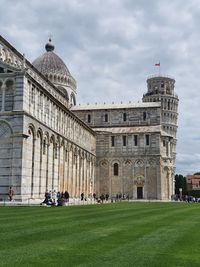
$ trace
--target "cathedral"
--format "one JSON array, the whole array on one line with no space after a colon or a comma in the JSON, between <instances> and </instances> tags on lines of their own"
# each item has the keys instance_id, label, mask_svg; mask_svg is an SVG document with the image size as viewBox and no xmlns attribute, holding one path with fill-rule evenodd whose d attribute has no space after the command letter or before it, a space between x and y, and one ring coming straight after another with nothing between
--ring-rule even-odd
<instances>
[{"instance_id":1,"label":"cathedral","mask_svg":"<svg viewBox=\"0 0 200 267\"><path fill-rule=\"evenodd\" d=\"M109 194L110 198L120 194L132 199L145 199L170 200L174 192L174 180L176 153L176 142L178 107L178 97L174 91L175 80L171 77L159 75L147 78L147 91L143 94L142 103L89 105L76 105L76 82L62 59L54 52L55 48L50 39L45 48L44 54L40 56L31 63L0 35L0 199L6 199L10 186L14 191L14 199L19 201L36 200L43 199L46 191L68 191L71 198L79 198L82 192L87 198L93 195Z\"/></svg>"}]
</instances>

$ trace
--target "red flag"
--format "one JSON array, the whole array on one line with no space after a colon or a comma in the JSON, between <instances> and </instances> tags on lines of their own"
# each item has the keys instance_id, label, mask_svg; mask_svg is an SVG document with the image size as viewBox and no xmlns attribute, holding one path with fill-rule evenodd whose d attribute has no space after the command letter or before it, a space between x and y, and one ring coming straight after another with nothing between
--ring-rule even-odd
<instances>
[{"instance_id":1,"label":"red flag","mask_svg":"<svg viewBox=\"0 0 200 267\"><path fill-rule=\"evenodd\" d=\"M160 62L158 63L157 63L154 65L160 67Z\"/></svg>"}]
</instances>

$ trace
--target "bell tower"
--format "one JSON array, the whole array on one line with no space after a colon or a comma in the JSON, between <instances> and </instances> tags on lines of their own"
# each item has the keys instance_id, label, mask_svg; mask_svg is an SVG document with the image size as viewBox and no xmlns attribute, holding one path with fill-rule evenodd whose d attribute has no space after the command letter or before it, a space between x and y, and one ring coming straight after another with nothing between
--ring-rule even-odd
<instances>
[{"instance_id":1,"label":"bell tower","mask_svg":"<svg viewBox=\"0 0 200 267\"><path fill-rule=\"evenodd\" d=\"M169 134L170 135L174 138L176 138L177 129L178 107L178 97L174 92L174 90L175 80L172 78L164 76L152 76L147 79L147 86L148 90L146 94L143 95L143 102L161 102L161 106L162 126L162 130Z\"/></svg>"},{"instance_id":2,"label":"bell tower","mask_svg":"<svg viewBox=\"0 0 200 267\"><path fill-rule=\"evenodd\" d=\"M178 98L174 91L175 79L167 76L158 75L156 76L152 76L147 79L147 92L143 96L143 102L161 102L161 127L162 131L161 142L161 153L163 169L168 173L164 176L169 178L169 185L168 188L169 194L174 194L174 183L170 182L174 180L175 165L176 155L177 132L178 106L179 99ZM168 176L170 172L171 177Z\"/></svg>"}]
</instances>

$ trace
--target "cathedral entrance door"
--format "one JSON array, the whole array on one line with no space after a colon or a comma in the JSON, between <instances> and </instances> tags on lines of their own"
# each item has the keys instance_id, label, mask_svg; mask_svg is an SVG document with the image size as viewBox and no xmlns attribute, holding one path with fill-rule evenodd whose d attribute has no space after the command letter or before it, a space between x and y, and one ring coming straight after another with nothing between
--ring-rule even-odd
<instances>
[{"instance_id":1,"label":"cathedral entrance door","mask_svg":"<svg viewBox=\"0 0 200 267\"><path fill-rule=\"evenodd\" d=\"M137 199L143 199L143 187L137 187Z\"/></svg>"}]
</instances>

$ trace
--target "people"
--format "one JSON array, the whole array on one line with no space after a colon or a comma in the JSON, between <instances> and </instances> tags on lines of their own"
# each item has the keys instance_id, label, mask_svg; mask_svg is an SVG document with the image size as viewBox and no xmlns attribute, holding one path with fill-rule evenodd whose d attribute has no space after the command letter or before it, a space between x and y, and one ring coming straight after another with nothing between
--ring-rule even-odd
<instances>
[{"instance_id":1,"label":"people","mask_svg":"<svg viewBox=\"0 0 200 267\"><path fill-rule=\"evenodd\" d=\"M13 191L12 187L10 187L8 192L9 200L12 201L13 200L14 190Z\"/></svg>"},{"instance_id":2,"label":"people","mask_svg":"<svg viewBox=\"0 0 200 267\"><path fill-rule=\"evenodd\" d=\"M81 196L81 201L83 201L84 197L84 193L82 191Z\"/></svg>"},{"instance_id":3,"label":"people","mask_svg":"<svg viewBox=\"0 0 200 267\"><path fill-rule=\"evenodd\" d=\"M57 198L57 194L55 189L52 193L52 201L53 205L56 205Z\"/></svg>"},{"instance_id":4,"label":"people","mask_svg":"<svg viewBox=\"0 0 200 267\"><path fill-rule=\"evenodd\" d=\"M103 203L103 202L105 198L104 194L101 194L100 197L101 202Z\"/></svg>"},{"instance_id":5,"label":"people","mask_svg":"<svg viewBox=\"0 0 200 267\"><path fill-rule=\"evenodd\" d=\"M70 198L68 191L65 191L64 193L64 197L67 203L68 201L69 203L69 196Z\"/></svg>"}]
</instances>

